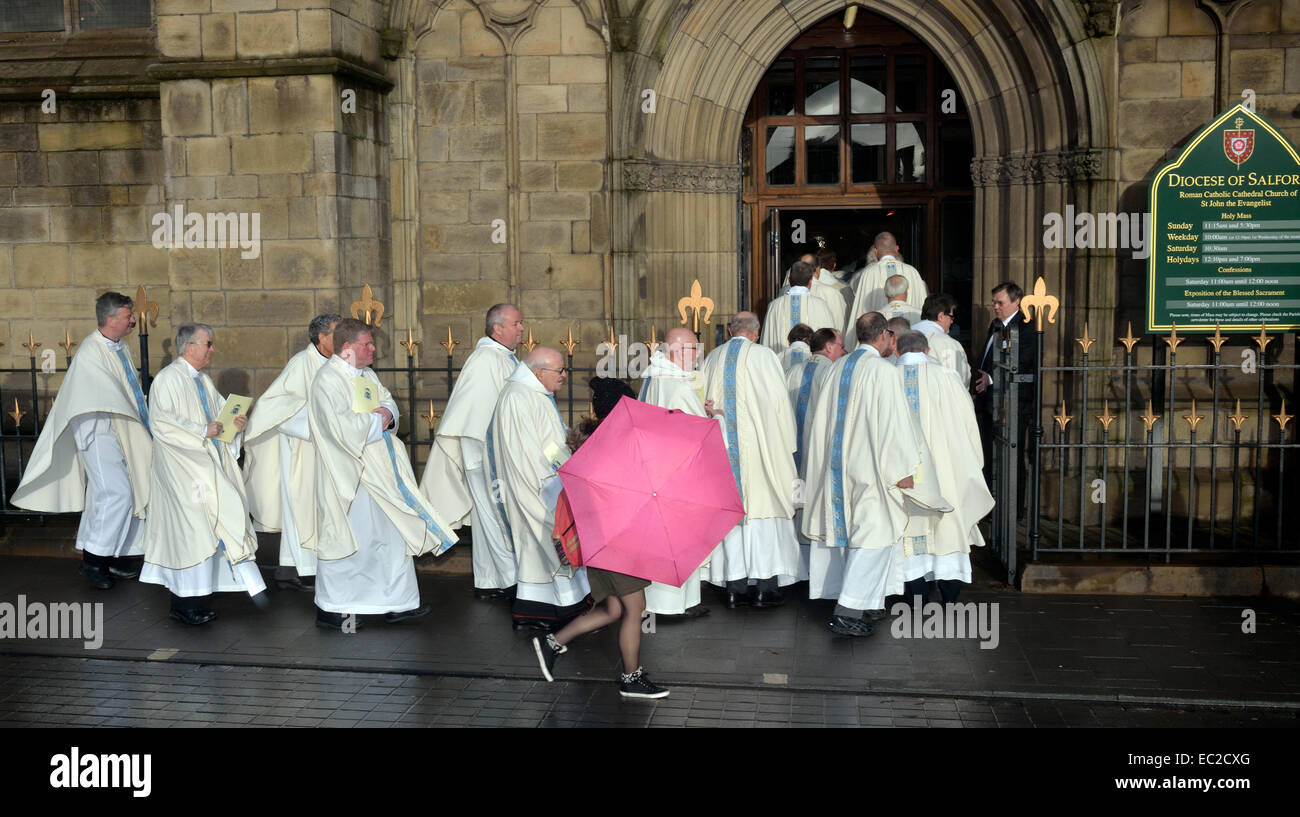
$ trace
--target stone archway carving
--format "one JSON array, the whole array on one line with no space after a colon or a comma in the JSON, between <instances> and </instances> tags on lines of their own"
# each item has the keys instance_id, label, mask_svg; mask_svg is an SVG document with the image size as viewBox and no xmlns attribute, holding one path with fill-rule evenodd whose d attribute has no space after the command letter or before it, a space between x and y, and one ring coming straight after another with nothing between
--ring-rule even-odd
<instances>
[{"instance_id":1,"label":"stone archway carving","mask_svg":"<svg viewBox=\"0 0 1300 817\"><path fill-rule=\"evenodd\" d=\"M718 236L739 232L734 198L740 184L737 151L745 109L763 73L785 46L814 23L847 7L845 0L755 0L741 16L725 0L705 0L683 8L673 2L659 5L660 16L636 20L639 36L619 38L634 50L614 53L626 84L613 90L614 120L625 127L615 146L616 207L623 207L629 228L616 234L614 293L615 313L627 318L650 318L701 269L712 275L722 312L739 308L734 283L739 253ZM1042 215L1071 203L1093 209L1114 209L1112 130L1102 58L1089 36L1088 21L1073 0L961 0L943 3L908 0L859 0L858 5L910 29L944 60L970 110L976 157L971 167L976 188L975 292L983 294L995 282L1045 276L1054 290L1070 287L1072 303L1106 311L1114 297L1112 260L1109 275L1089 275L1087 257L1072 260L1085 269L1067 271L1065 252L1041 247ZM656 58L658 35L667 19L684 12L674 23L661 59ZM646 90L653 91L654 114L641 116L638 108ZM692 219L710 226L690 228Z\"/></svg>"}]
</instances>

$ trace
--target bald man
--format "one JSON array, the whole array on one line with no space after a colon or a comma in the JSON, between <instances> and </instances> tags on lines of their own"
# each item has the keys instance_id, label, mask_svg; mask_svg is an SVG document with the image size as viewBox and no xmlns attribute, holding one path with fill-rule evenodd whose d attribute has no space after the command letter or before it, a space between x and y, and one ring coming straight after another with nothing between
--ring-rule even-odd
<instances>
[{"instance_id":1,"label":"bald man","mask_svg":"<svg viewBox=\"0 0 1300 817\"><path fill-rule=\"evenodd\" d=\"M793 521L797 476L794 460L796 433L792 408L786 394L784 375L776 352L758 344L760 322L752 312L740 312L729 323L730 340L713 351L700 369L707 399L723 411L724 438L747 517L724 539L723 547L711 558L708 581L725 588L727 606L777 607L785 601L777 587L797 582L800 571L799 549Z\"/></svg>"},{"instance_id":2,"label":"bald man","mask_svg":"<svg viewBox=\"0 0 1300 817\"><path fill-rule=\"evenodd\" d=\"M518 584L511 615L515 629L556 630L585 610L589 589L584 568L562 568L551 538L559 489L557 470L572 454L566 445L567 431L553 394L566 382L567 372L560 352L550 347L537 347L518 364L507 379L496 404L486 441L491 474L516 557Z\"/></svg>"},{"instance_id":3,"label":"bald man","mask_svg":"<svg viewBox=\"0 0 1300 817\"><path fill-rule=\"evenodd\" d=\"M906 302L919 311L929 293L925 283L915 268L903 262L897 242L891 233L885 231L877 234L873 246L879 260L867 266L854 282L856 294L850 313L853 322L866 312L882 312L890 299L885 293L886 282L891 276L902 275L907 284ZM851 351L856 347L856 325L845 329L846 350Z\"/></svg>"},{"instance_id":4,"label":"bald man","mask_svg":"<svg viewBox=\"0 0 1300 817\"><path fill-rule=\"evenodd\" d=\"M722 412L703 402L697 391L697 362L701 344L689 329L678 327L669 331L642 374L644 381L637 399L650 404L699 416L720 416ZM694 618L708 613L709 609L700 604L701 569L691 574L680 587L654 582L646 589L646 609L658 615Z\"/></svg>"}]
</instances>

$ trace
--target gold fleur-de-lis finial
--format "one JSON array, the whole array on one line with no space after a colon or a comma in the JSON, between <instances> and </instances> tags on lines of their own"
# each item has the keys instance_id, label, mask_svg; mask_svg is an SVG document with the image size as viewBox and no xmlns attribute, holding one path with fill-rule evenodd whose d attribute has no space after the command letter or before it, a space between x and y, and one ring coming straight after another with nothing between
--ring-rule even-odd
<instances>
[{"instance_id":1,"label":"gold fleur-de-lis finial","mask_svg":"<svg viewBox=\"0 0 1300 817\"><path fill-rule=\"evenodd\" d=\"M584 415L584 419L588 419L595 420L596 418L594 407L594 402L590 401L589 402L588 414Z\"/></svg>"},{"instance_id":2,"label":"gold fleur-de-lis finial","mask_svg":"<svg viewBox=\"0 0 1300 817\"><path fill-rule=\"evenodd\" d=\"M159 303L148 301L146 289L142 283L138 287L134 304L134 312L143 332L147 326L156 328L159 311Z\"/></svg>"},{"instance_id":3,"label":"gold fleur-de-lis finial","mask_svg":"<svg viewBox=\"0 0 1300 817\"><path fill-rule=\"evenodd\" d=\"M1290 415L1286 413L1286 399L1283 397L1282 402L1281 410L1279 414L1272 415L1273 419L1278 423L1280 430L1284 432L1286 427L1290 420L1294 418L1294 415Z\"/></svg>"},{"instance_id":4,"label":"gold fleur-de-lis finial","mask_svg":"<svg viewBox=\"0 0 1300 817\"><path fill-rule=\"evenodd\" d=\"M16 430L18 430L21 424L23 418L27 412L20 410L17 399L18 398L14 398L14 409L8 413L14 420Z\"/></svg>"},{"instance_id":5,"label":"gold fleur-de-lis finial","mask_svg":"<svg viewBox=\"0 0 1300 817\"><path fill-rule=\"evenodd\" d=\"M1222 336L1220 330L1220 323L1216 321L1216 327L1214 335L1206 339L1213 345L1216 354L1219 354L1222 345L1227 342L1228 338Z\"/></svg>"},{"instance_id":6,"label":"gold fleur-de-lis finial","mask_svg":"<svg viewBox=\"0 0 1300 817\"><path fill-rule=\"evenodd\" d=\"M1171 353L1175 353L1178 346L1182 343L1184 339L1178 337L1176 329L1176 322L1171 322L1171 332L1169 336L1164 339L1169 347Z\"/></svg>"},{"instance_id":7,"label":"gold fleur-de-lis finial","mask_svg":"<svg viewBox=\"0 0 1300 817\"><path fill-rule=\"evenodd\" d=\"M694 309L693 331L698 334L701 320L701 313L703 309L703 322L708 325L715 308L714 300L703 296L701 285L698 278L693 281L689 296L679 299L677 306L681 319L681 324L685 325L687 321L686 313L687 309Z\"/></svg>"},{"instance_id":8,"label":"gold fleur-de-lis finial","mask_svg":"<svg viewBox=\"0 0 1300 817\"><path fill-rule=\"evenodd\" d=\"M1109 402L1107 398L1103 403L1103 413L1100 415L1096 415L1096 419L1101 423L1104 432L1108 432L1111 425L1117 416L1110 413L1109 408Z\"/></svg>"},{"instance_id":9,"label":"gold fleur-de-lis finial","mask_svg":"<svg viewBox=\"0 0 1300 817\"><path fill-rule=\"evenodd\" d=\"M1260 350L1260 354L1263 355L1267 346L1273 339L1266 334L1266 323L1261 321L1261 327L1260 334L1253 339L1259 348Z\"/></svg>"},{"instance_id":10,"label":"gold fleur-de-lis finial","mask_svg":"<svg viewBox=\"0 0 1300 817\"><path fill-rule=\"evenodd\" d=\"M1055 315L1059 308L1060 302L1056 296L1048 294L1045 279L1040 276L1036 280L1032 294L1021 298L1021 307L1025 314L1024 322L1029 322L1032 316L1036 322L1036 330L1042 332L1043 322L1044 311L1048 313L1048 323L1055 323Z\"/></svg>"},{"instance_id":11,"label":"gold fleur-de-lis finial","mask_svg":"<svg viewBox=\"0 0 1300 817\"><path fill-rule=\"evenodd\" d=\"M1064 432L1068 424L1073 418L1072 416L1068 415L1064 400L1062 400L1058 414L1054 415L1053 418L1058 425L1061 431Z\"/></svg>"},{"instance_id":12,"label":"gold fleur-de-lis finial","mask_svg":"<svg viewBox=\"0 0 1300 817\"><path fill-rule=\"evenodd\" d=\"M1095 343L1096 339L1089 336L1088 325L1085 321L1083 336L1074 340L1081 346L1083 355L1087 355L1091 346Z\"/></svg>"},{"instance_id":13,"label":"gold fleur-de-lis finial","mask_svg":"<svg viewBox=\"0 0 1300 817\"><path fill-rule=\"evenodd\" d=\"M609 336L606 342L609 346L611 351L617 348L618 342L615 336L613 326L609 325Z\"/></svg>"},{"instance_id":14,"label":"gold fleur-de-lis finial","mask_svg":"<svg viewBox=\"0 0 1300 817\"><path fill-rule=\"evenodd\" d=\"M447 326L447 340L439 342L441 344L450 356L453 353L454 349L460 342L454 339L452 333L452 329L450 325Z\"/></svg>"},{"instance_id":15,"label":"gold fleur-de-lis finial","mask_svg":"<svg viewBox=\"0 0 1300 817\"><path fill-rule=\"evenodd\" d=\"M566 338L560 341L560 345L564 347L568 355L572 357L574 349L581 344L581 340L575 339L573 336L572 324L568 328Z\"/></svg>"},{"instance_id":16,"label":"gold fleur-de-lis finial","mask_svg":"<svg viewBox=\"0 0 1300 817\"><path fill-rule=\"evenodd\" d=\"M522 343L522 344L529 353L538 345L533 336L533 331L529 327L527 340Z\"/></svg>"},{"instance_id":17,"label":"gold fleur-de-lis finial","mask_svg":"<svg viewBox=\"0 0 1300 817\"><path fill-rule=\"evenodd\" d=\"M650 341L646 344L652 356L654 354L660 344L656 334L656 327L652 321L651 328L651 334Z\"/></svg>"},{"instance_id":18,"label":"gold fleur-de-lis finial","mask_svg":"<svg viewBox=\"0 0 1300 817\"><path fill-rule=\"evenodd\" d=\"M29 341L21 346L28 349L30 355L34 357L36 355L36 351L42 344L34 341L34 336L31 330L29 330Z\"/></svg>"},{"instance_id":19,"label":"gold fleur-de-lis finial","mask_svg":"<svg viewBox=\"0 0 1300 817\"><path fill-rule=\"evenodd\" d=\"M72 342L70 339L70 335L67 329L65 327L65 340L57 345L59 345L65 349L65 353L67 357L72 357L72 347L78 345L77 342Z\"/></svg>"},{"instance_id":20,"label":"gold fleur-de-lis finial","mask_svg":"<svg viewBox=\"0 0 1300 817\"><path fill-rule=\"evenodd\" d=\"M361 299L350 304L350 313L352 318L362 320L367 324L379 328L385 311L384 304L375 299L370 285L366 283L363 287Z\"/></svg>"},{"instance_id":21,"label":"gold fleur-de-lis finial","mask_svg":"<svg viewBox=\"0 0 1300 817\"><path fill-rule=\"evenodd\" d=\"M1134 347L1140 340L1140 337L1133 337L1131 320L1128 322L1127 335L1118 339L1125 345L1127 353L1131 355Z\"/></svg>"},{"instance_id":22,"label":"gold fleur-de-lis finial","mask_svg":"<svg viewBox=\"0 0 1300 817\"><path fill-rule=\"evenodd\" d=\"M1184 419L1188 422L1192 433L1196 432L1198 423L1204 419L1204 415L1198 415L1197 412L1196 401L1194 397L1192 400L1190 413L1188 415L1184 415Z\"/></svg>"},{"instance_id":23,"label":"gold fleur-de-lis finial","mask_svg":"<svg viewBox=\"0 0 1300 817\"><path fill-rule=\"evenodd\" d=\"M1155 423L1162 417L1154 413L1151 399L1149 397L1145 415L1138 415L1145 425L1147 433L1151 433Z\"/></svg>"},{"instance_id":24,"label":"gold fleur-de-lis finial","mask_svg":"<svg viewBox=\"0 0 1300 817\"><path fill-rule=\"evenodd\" d=\"M429 399L428 404L428 413L421 413L421 417L426 420L429 430L433 430L440 416L434 409L434 404L432 399Z\"/></svg>"},{"instance_id":25,"label":"gold fleur-de-lis finial","mask_svg":"<svg viewBox=\"0 0 1300 817\"><path fill-rule=\"evenodd\" d=\"M1242 425L1247 418L1248 417L1241 412L1241 402L1239 398L1236 400L1235 413L1228 416L1228 419L1232 422L1236 431L1240 432Z\"/></svg>"},{"instance_id":26,"label":"gold fleur-de-lis finial","mask_svg":"<svg viewBox=\"0 0 1300 817\"><path fill-rule=\"evenodd\" d=\"M422 342L418 340L414 340L412 329L408 327L408 335L407 339L399 344L406 350L408 357L417 358L418 348Z\"/></svg>"}]
</instances>

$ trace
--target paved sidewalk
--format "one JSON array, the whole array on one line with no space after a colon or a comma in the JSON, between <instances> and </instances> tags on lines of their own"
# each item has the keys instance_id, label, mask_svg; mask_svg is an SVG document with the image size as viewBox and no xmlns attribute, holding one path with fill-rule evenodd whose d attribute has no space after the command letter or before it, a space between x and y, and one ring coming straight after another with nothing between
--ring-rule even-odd
<instances>
[{"instance_id":1,"label":"paved sidewalk","mask_svg":"<svg viewBox=\"0 0 1300 817\"><path fill-rule=\"evenodd\" d=\"M673 686L670 697L654 701L622 701L612 683L500 679L100 660L79 658L11 657L0 663L0 727L64 726L85 727L529 727L932 727L936 728L1111 727L1295 727L1294 713L1271 710L1205 710L1099 703L993 701Z\"/></svg>"},{"instance_id":2,"label":"paved sidewalk","mask_svg":"<svg viewBox=\"0 0 1300 817\"><path fill-rule=\"evenodd\" d=\"M792 602L777 610L725 610L707 586L704 601L714 612L703 619L670 623L661 618L643 641L643 663L657 681L669 685L897 696L960 696L985 700L1143 703L1148 705L1209 706L1256 705L1300 712L1300 605L1281 599L1218 600L1146 597L1024 595L991 582L978 582L962 594L962 601L999 604L999 643L995 649L981 649L978 640L891 638L888 621L880 623L873 638L853 639L833 636L825 627L832 603L801 599L805 585L795 585ZM169 620L167 594L162 588L127 581L106 592L88 587L69 559L12 557L0 560L0 602L15 603L20 593L30 602L104 602L105 632L102 649L88 652L79 641L0 639L0 653L236 666L475 676L536 681L538 673L528 634L510 631L507 603L474 601L469 578L420 575L422 600L434 603L434 613L423 619L391 626L372 616L356 635L317 630L311 594L271 590L271 610L261 613L244 597L223 594L213 602L221 618L197 629ZM615 636L607 631L575 641L557 669L561 680L612 680L619 664ZM1243 609L1256 613L1256 633L1242 633Z\"/></svg>"}]
</instances>

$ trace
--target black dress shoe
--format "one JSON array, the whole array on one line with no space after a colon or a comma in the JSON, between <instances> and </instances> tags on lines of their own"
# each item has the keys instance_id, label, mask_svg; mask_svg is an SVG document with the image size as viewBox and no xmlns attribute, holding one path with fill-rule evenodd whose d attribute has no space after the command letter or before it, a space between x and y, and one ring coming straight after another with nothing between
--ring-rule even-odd
<instances>
[{"instance_id":1,"label":"black dress shoe","mask_svg":"<svg viewBox=\"0 0 1300 817\"><path fill-rule=\"evenodd\" d=\"M785 598L778 590L758 592L752 603L753 608L772 608L782 606L785 602Z\"/></svg>"},{"instance_id":2,"label":"black dress shoe","mask_svg":"<svg viewBox=\"0 0 1300 817\"><path fill-rule=\"evenodd\" d=\"M474 593L475 599L480 600L494 600L509 599L511 596L508 589L496 588L475 588Z\"/></svg>"},{"instance_id":3,"label":"black dress shoe","mask_svg":"<svg viewBox=\"0 0 1300 817\"><path fill-rule=\"evenodd\" d=\"M296 577L275 580L278 588L284 590L292 590L302 592L315 593L314 581L310 582L306 582L301 577Z\"/></svg>"},{"instance_id":4,"label":"black dress shoe","mask_svg":"<svg viewBox=\"0 0 1300 817\"><path fill-rule=\"evenodd\" d=\"M872 635L875 627L868 621L835 615L829 623L829 628L834 634L852 637L866 637Z\"/></svg>"},{"instance_id":5,"label":"black dress shoe","mask_svg":"<svg viewBox=\"0 0 1300 817\"><path fill-rule=\"evenodd\" d=\"M114 578L127 579L136 579L140 574L143 562L143 557L120 557L115 559L107 568L109 574Z\"/></svg>"},{"instance_id":6,"label":"black dress shoe","mask_svg":"<svg viewBox=\"0 0 1300 817\"><path fill-rule=\"evenodd\" d=\"M752 603L752 599L749 593L740 594L729 591L726 595L725 606L729 609L734 609L744 606L748 606Z\"/></svg>"},{"instance_id":7,"label":"black dress shoe","mask_svg":"<svg viewBox=\"0 0 1300 817\"><path fill-rule=\"evenodd\" d=\"M83 563L79 568L79 573L85 577L91 586L102 590L111 589L114 585L114 580L106 568L94 566Z\"/></svg>"},{"instance_id":8,"label":"black dress shoe","mask_svg":"<svg viewBox=\"0 0 1300 817\"><path fill-rule=\"evenodd\" d=\"M171 608L169 615L170 617L185 624L195 626L204 624L213 620L217 617L217 613L211 610L202 608L186 609L179 609Z\"/></svg>"},{"instance_id":9,"label":"black dress shoe","mask_svg":"<svg viewBox=\"0 0 1300 817\"><path fill-rule=\"evenodd\" d=\"M517 618L512 620L512 629L517 632L523 630L539 630L545 632L552 632L556 629L555 622L536 618Z\"/></svg>"},{"instance_id":10,"label":"black dress shoe","mask_svg":"<svg viewBox=\"0 0 1300 817\"><path fill-rule=\"evenodd\" d=\"M425 603L411 610L396 612L389 612L384 615L385 620L390 623L394 623L427 615L432 609L432 604Z\"/></svg>"},{"instance_id":11,"label":"black dress shoe","mask_svg":"<svg viewBox=\"0 0 1300 817\"><path fill-rule=\"evenodd\" d=\"M362 628L362 621L358 616L340 613L335 613L324 611L317 608L315 625L322 629L337 631L354 632Z\"/></svg>"}]
</instances>

